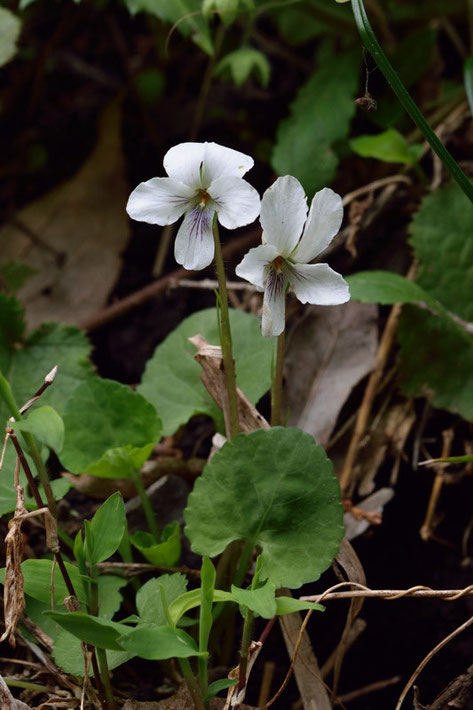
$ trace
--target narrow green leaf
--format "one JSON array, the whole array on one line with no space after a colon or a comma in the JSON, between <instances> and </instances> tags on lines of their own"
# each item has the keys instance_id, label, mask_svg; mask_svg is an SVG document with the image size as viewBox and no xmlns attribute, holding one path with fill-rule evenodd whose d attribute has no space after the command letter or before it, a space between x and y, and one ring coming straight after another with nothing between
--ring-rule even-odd
<instances>
[{"instance_id":1,"label":"narrow green leaf","mask_svg":"<svg viewBox=\"0 0 473 710\"><path fill-rule=\"evenodd\" d=\"M51 604L51 587L52 569L53 561L46 559L28 559L21 564L24 580L24 587L25 593L42 602L49 605ZM59 569L56 565L55 567L53 584L54 588L54 605L59 606L63 604L65 598L70 596ZM65 565L78 599L81 604L85 604L87 600L83 590L78 569L72 564L65 562ZM0 571L0 582L4 584L5 572L5 568Z\"/></svg>"},{"instance_id":2,"label":"narrow green leaf","mask_svg":"<svg viewBox=\"0 0 473 710\"><path fill-rule=\"evenodd\" d=\"M142 658L150 660L163 660L172 658L204 657L208 654L200 653L194 640L184 631L167 626L159 627L139 627L129 632L125 635L121 637L120 642L123 648Z\"/></svg>"},{"instance_id":3,"label":"narrow green leaf","mask_svg":"<svg viewBox=\"0 0 473 710\"><path fill-rule=\"evenodd\" d=\"M61 452L64 440L64 424L62 419L56 411L49 405L45 405L30 412L22 421L14 422L11 425L15 431L29 432L38 440L47 446L58 454Z\"/></svg>"},{"instance_id":4,"label":"narrow green leaf","mask_svg":"<svg viewBox=\"0 0 473 710\"><path fill-rule=\"evenodd\" d=\"M92 520L90 525L93 535L93 548L91 551L91 561L96 564L109 558L118 548L122 539L126 526L126 517L123 499L120 493L116 492L107 499L97 511Z\"/></svg>"},{"instance_id":5,"label":"narrow green leaf","mask_svg":"<svg viewBox=\"0 0 473 710\"><path fill-rule=\"evenodd\" d=\"M470 109L473 116L473 55L465 61L464 66L464 81L465 89Z\"/></svg>"},{"instance_id":6,"label":"narrow green leaf","mask_svg":"<svg viewBox=\"0 0 473 710\"><path fill-rule=\"evenodd\" d=\"M365 271L347 277L352 300L368 303L376 303L387 305L398 303L410 303L423 302L434 307L436 303L435 299L420 286L416 283L396 273L384 271Z\"/></svg>"},{"instance_id":7,"label":"narrow green leaf","mask_svg":"<svg viewBox=\"0 0 473 710\"><path fill-rule=\"evenodd\" d=\"M169 606L169 614L174 625L176 625L184 614L191 609L199 606L201 601L201 594L200 589L194 589L183 594L173 601ZM214 592L213 599L214 603L219 602L225 602L234 601L233 595L229 592L215 589Z\"/></svg>"},{"instance_id":8,"label":"narrow green leaf","mask_svg":"<svg viewBox=\"0 0 473 710\"><path fill-rule=\"evenodd\" d=\"M336 554L345 530L342 524L343 513L338 482L333 473L332 465L322 448L317 446L311 436L298 429L277 427L270 430L259 430L246 435L239 435L222 447L204 469L188 499L188 506L184 513L186 524L185 532L191 543L192 550L200 555L217 556L232 540L244 540L251 545L261 547L261 578L267 578L276 586L297 587L307 582L316 580L329 565Z\"/></svg>"},{"instance_id":9,"label":"narrow green leaf","mask_svg":"<svg viewBox=\"0 0 473 710\"><path fill-rule=\"evenodd\" d=\"M281 597L276 597L276 615L282 615L295 612L313 609L314 610L323 611L326 609L323 605L313 602L303 601L289 597L279 596Z\"/></svg>"},{"instance_id":10,"label":"narrow green leaf","mask_svg":"<svg viewBox=\"0 0 473 710\"><path fill-rule=\"evenodd\" d=\"M75 612L71 613L65 612L47 611L43 613L55 621L63 628L70 633L86 643L102 648L118 651L124 651L117 641L121 637L123 632L128 633L127 627L115 622L81 612Z\"/></svg>"},{"instance_id":11,"label":"narrow green leaf","mask_svg":"<svg viewBox=\"0 0 473 710\"><path fill-rule=\"evenodd\" d=\"M236 679L225 678L215 681L209 685L206 700L209 701L213 699L221 690L225 690L238 684L238 680Z\"/></svg>"}]
</instances>

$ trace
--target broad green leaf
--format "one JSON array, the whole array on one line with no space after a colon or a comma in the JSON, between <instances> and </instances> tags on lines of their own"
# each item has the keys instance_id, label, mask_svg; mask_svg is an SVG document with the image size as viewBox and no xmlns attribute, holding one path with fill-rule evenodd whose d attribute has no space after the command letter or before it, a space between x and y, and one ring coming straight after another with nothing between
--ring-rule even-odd
<instances>
[{"instance_id":1,"label":"broad green leaf","mask_svg":"<svg viewBox=\"0 0 473 710\"><path fill-rule=\"evenodd\" d=\"M140 623L145 624L159 626L166 625L167 621L163 608L160 587L163 587L167 604L170 605L176 599L185 593L187 588L187 581L184 575L176 573L171 575L167 574L156 578L151 579L143 585L137 593L136 598L137 611L140 617Z\"/></svg>"},{"instance_id":2,"label":"broad green leaf","mask_svg":"<svg viewBox=\"0 0 473 710\"><path fill-rule=\"evenodd\" d=\"M130 536L130 542L145 558L149 563L159 566L172 566L176 564L180 558L181 552L181 539L179 523L177 521L165 526L162 532L162 542L156 543L153 535L147 532L139 531Z\"/></svg>"},{"instance_id":3,"label":"broad green leaf","mask_svg":"<svg viewBox=\"0 0 473 710\"><path fill-rule=\"evenodd\" d=\"M139 12L145 12L165 22L172 23L181 34L185 36L190 36L193 41L204 51L209 54L213 54L213 46L210 31L201 11L201 0L124 0L129 12L133 15Z\"/></svg>"},{"instance_id":4,"label":"broad green leaf","mask_svg":"<svg viewBox=\"0 0 473 710\"><path fill-rule=\"evenodd\" d=\"M200 381L202 367L194 360L195 348L187 339L199 333L211 344L218 345L219 339L216 309L207 309L198 312L186 319L157 347L153 356L148 362L138 392L156 407L163 419L163 436L171 435L195 414L207 414L221 425L222 419L220 411ZM273 347L272 341L261 337L259 320L244 312L230 309L230 319L238 385L254 405L269 388L271 383L270 376Z\"/></svg>"},{"instance_id":5,"label":"broad green leaf","mask_svg":"<svg viewBox=\"0 0 473 710\"><path fill-rule=\"evenodd\" d=\"M29 432L38 440L54 451L59 454L62 448L64 440L64 424L62 418L49 404L41 407L34 409L21 421L12 423L11 426L15 431Z\"/></svg>"},{"instance_id":6,"label":"broad green leaf","mask_svg":"<svg viewBox=\"0 0 473 710\"><path fill-rule=\"evenodd\" d=\"M308 195L330 184L334 178L339 160L333 145L348 138L349 124L355 110L354 98L358 83L360 53L341 52L332 56L326 61L320 62L317 69L298 93L290 108L290 115L279 124L277 132L276 142L272 155L271 164L278 175L292 174L299 179Z\"/></svg>"},{"instance_id":7,"label":"broad green leaf","mask_svg":"<svg viewBox=\"0 0 473 710\"><path fill-rule=\"evenodd\" d=\"M84 333L77 328L54 323L43 325L22 342L20 347L15 347L11 341L7 343L0 337L0 363L5 377L9 380L14 396L20 407L27 402L43 383L45 375L50 372L54 365L58 365L58 373L54 382L41 396L41 405L49 404L62 416L68 399L76 387L86 379L95 377L92 366L88 360L91 348ZM0 404L0 417L7 416L5 407ZM0 326L2 317L2 309L0 305Z\"/></svg>"},{"instance_id":8,"label":"broad green leaf","mask_svg":"<svg viewBox=\"0 0 473 710\"><path fill-rule=\"evenodd\" d=\"M225 444L206 466L189 497L184 515L186 523L185 531L194 552L212 557L222 552L232 540L245 540L248 544L261 547L261 576L268 579L276 586L298 587L319 577L335 556L344 533L339 486L330 461L321 447L317 446L311 436L298 429L277 427L270 430L259 430L247 435L240 435Z\"/></svg>"},{"instance_id":9,"label":"broad green leaf","mask_svg":"<svg viewBox=\"0 0 473 710\"><path fill-rule=\"evenodd\" d=\"M410 226L411 237L410 242L420 263L417 279L419 285L446 308L468 322L473 321L473 299L464 296L473 292L473 212L471 205L456 184L450 183L425 197ZM403 389L409 396L424 395L430 398L434 406L451 410L468 419L473 418L473 339L455 325L430 314L405 308L401 318L398 334L401 345L401 372Z\"/></svg>"},{"instance_id":10,"label":"broad green leaf","mask_svg":"<svg viewBox=\"0 0 473 710\"><path fill-rule=\"evenodd\" d=\"M203 0L202 7L203 16L207 18L211 17L211 13L217 13L224 24L228 26L235 20L237 13L239 4L239 0Z\"/></svg>"},{"instance_id":11,"label":"broad green leaf","mask_svg":"<svg viewBox=\"0 0 473 710\"><path fill-rule=\"evenodd\" d=\"M321 611L325 610L324 606L315 602L302 601L291 597L279 596L281 597L276 597L276 615L282 615L300 611L309 610L311 609Z\"/></svg>"},{"instance_id":12,"label":"broad green leaf","mask_svg":"<svg viewBox=\"0 0 473 710\"><path fill-rule=\"evenodd\" d=\"M260 51L250 47L242 47L225 55L216 66L215 71L215 75L223 75L228 72L237 87L242 86L248 79L253 74L263 86L267 86L270 78L271 68L267 57Z\"/></svg>"},{"instance_id":13,"label":"broad green leaf","mask_svg":"<svg viewBox=\"0 0 473 710\"><path fill-rule=\"evenodd\" d=\"M53 562L48 559L28 559L23 562L21 566L24 579L24 587L25 593L49 606L51 605L51 586L52 568ZM54 606L61 606L65 598L69 596L69 592L67 588L57 565L56 564L54 572ZM86 603L86 597L84 593L78 569L70 563L66 562L64 563L79 601L82 605ZM5 569L0 569L0 581L3 585L5 576Z\"/></svg>"},{"instance_id":14,"label":"broad green leaf","mask_svg":"<svg viewBox=\"0 0 473 710\"><path fill-rule=\"evenodd\" d=\"M128 628L121 624L108 620L81 612L76 612L70 613L66 612L46 611L45 614L56 622L63 628L70 633L86 643L102 648L118 651L123 651L123 649L117 642L123 632L128 633Z\"/></svg>"},{"instance_id":15,"label":"broad green leaf","mask_svg":"<svg viewBox=\"0 0 473 710\"><path fill-rule=\"evenodd\" d=\"M16 293L30 277L37 273L37 269L25 263L16 261L11 261L0 264L0 281L9 292Z\"/></svg>"},{"instance_id":16,"label":"broad green leaf","mask_svg":"<svg viewBox=\"0 0 473 710\"><path fill-rule=\"evenodd\" d=\"M85 382L77 388L69 400L64 417L65 433L65 440L60 459L66 468L74 473L87 473L101 477L127 477L140 468L161 436L161 424L153 405L146 401L143 397L126 386L110 380L95 378Z\"/></svg>"},{"instance_id":17,"label":"broad green leaf","mask_svg":"<svg viewBox=\"0 0 473 710\"><path fill-rule=\"evenodd\" d=\"M21 30L21 20L7 8L0 8L0 67L4 65L13 58L17 51L17 43Z\"/></svg>"},{"instance_id":18,"label":"broad green leaf","mask_svg":"<svg viewBox=\"0 0 473 710\"><path fill-rule=\"evenodd\" d=\"M357 273L346 278L350 288L350 295L352 300L368 303L376 303L387 305L398 303L410 303L423 302L435 308L436 300L416 283L396 273L384 271L368 271Z\"/></svg>"},{"instance_id":19,"label":"broad green leaf","mask_svg":"<svg viewBox=\"0 0 473 710\"><path fill-rule=\"evenodd\" d=\"M355 153L363 157L374 158L389 163L401 163L407 165L413 165L419 158L423 149L421 145L409 145L404 137L396 130L391 128L377 135L363 135L349 141L350 146Z\"/></svg>"},{"instance_id":20,"label":"broad green leaf","mask_svg":"<svg viewBox=\"0 0 473 710\"><path fill-rule=\"evenodd\" d=\"M209 701L213 699L221 690L225 690L238 684L238 679L224 678L213 682L209 684L207 696L206 700Z\"/></svg>"},{"instance_id":21,"label":"broad green leaf","mask_svg":"<svg viewBox=\"0 0 473 710\"><path fill-rule=\"evenodd\" d=\"M169 626L163 626L159 627L139 627L129 632L124 636L120 640L122 647L140 657L151 660L163 660L171 658L205 657L208 654L199 652L196 644L192 637L182 630L173 628Z\"/></svg>"},{"instance_id":22,"label":"broad green leaf","mask_svg":"<svg viewBox=\"0 0 473 710\"><path fill-rule=\"evenodd\" d=\"M107 499L99 508L94 515L90 525L93 535L93 548L88 550L89 559L94 565L105 560L115 553L119 546L126 528L126 517L123 499L120 493L116 492Z\"/></svg>"},{"instance_id":23,"label":"broad green leaf","mask_svg":"<svg viewBox=\"0 0 473 710\"><path fill-rule=\"evenodd\" d=\"M275 597L276 587L269 580L264 585L257 589L241 589L232 584L231 591L234 600L239 604L248 608L262 617L268 619L272 618L276 613L276 601Z\"/></svg>"},{"instance_id":24,"label":"broad green leaf","mask_svg":"<svg viewBox=\"0 0 473 710\"><path fill-rule=\"evenodd\" d=\"M85 664L80 640L75 636L64 629L59 628L54 641L54 647L52 652L52 656L57 666L67 673L76 676L83 677L85 674ZM107 663L109 670L113 670L129 660L135 655L129 651L106 650ZM90 663L89 670L89 675L93 676L93 670ZM53 626L58 626L55 622Z\"/></svg>"}]
</instances>

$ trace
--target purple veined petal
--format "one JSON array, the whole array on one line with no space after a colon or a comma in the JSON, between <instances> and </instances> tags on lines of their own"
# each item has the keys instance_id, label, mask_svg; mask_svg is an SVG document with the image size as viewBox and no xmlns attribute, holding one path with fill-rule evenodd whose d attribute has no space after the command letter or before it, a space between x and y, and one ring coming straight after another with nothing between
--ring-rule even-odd
<instances>
[{"instance_id":1,"label":"purple veined petal","mask_svg":"<svg viewBox=\"0 0 473 710\"><path fill-rule=\"evenodd\" d=\"M213 237L212 226L215 209L209 205L203 209L198 205L191 210L186 215L177 234L175 242L175 257L177 262L189 270L200 270L210 265L213 259L214 253L214 241Z\"/></svg>"},{"instance_id":2,"label":"purple veined petal","mask_svg":"<svg viewBox=\"0 0 473 710\"><path fill-rule=\"evenodd\" d=\"M277 179L270 188L265 191L262 200L260 216L260 221L263 228L263 242L274 245L282 256L288 257L291 253L299 240L307 214L307 200L303 188L297 179L291 176L285 176Z\"/></svg>"},{"instance_id":3,"label":"purple veined petal","mask_svg":"<svg viewBox=\"0 0 473 710\"><path fill-rule=\"evenodd\" d=\"M129 198L126 209L130 217L136 220L163 226L173 223L183 215L195 201L195 191L184 184L169 178L153 178L145 182L140 183L133 191Z\"/></svg>"},{"instance_id":4,"label":"purple veined petal","mask_svg":"<svg viewBox=\"0 0 473 710\"><path fill-rule=\"evenodd\" d=\"M205 143L185 142L177 145L168 150L164 157L163 164L166 171L169 177L184 183L195 190L209 186L202 183L201 174L201 167L203 163L205 151Z\"/></svg>"},{"instance_id":5,"label":"purple veined petal","mask_svg":"<svg viewBox=\"0 0 473 710\"><path fill-rule=\"evenodd\" d=\"M338 305L347 302L350 298L350 294L348 284L342 276L326 264L292 264L289 277L289 281L298 299L303 303L309 303L319 305Z\"/></svg>"},{"instance_id":6,"label":"purple veined petal","mask_svg":"<svg viewBox=\"0 0 473 710\"><path fill-rule=\"evenodd\" d=\"M239 177L229 176L223 176L212 182L207 191L217 206L218 216L219 221L226 229L232 229L246 225L254 221L258 216L260 209L260 200L258 192L247 182Z\"/></svg>"},{"instance_id":7,"label":"purple veined petal","mask_svg":"<svg viewBox=\"0 0 473 710\"><path fill-rule=\"evenodd\" d=\"M278 254L276 248L270 245L261 245L251 249L244 257L235 270L236 274L241 278L245 279L259 288L264 289L266 278L266 270L268 265L277 258Z\"/></svg>"},{"instance_id":8,"label":"purple veined petal","mask_svg":"<svg viewBox=\"0 0 473 710\"><path fill-rule=\"evenodd\" d=\"M343 219L343 207L341 197L329 188L325 188L315 194L310 209L309 214L302 237L293 255L293 259L299 263L308 263L321 253L330 243L339 230Z\"/></svg>"},{"instance_id":9,"label":"purple veined petal","mask_svg":"<svg viewBox=\"0 0 473 710\"><path fill-rule=\"evenodd\" d=\"M245 173L253 167L254 163L253 159L249 156L238 151L237 151L212 142L203 144L205 150L202 168L202 177L203 185L206 189L216 180L221 177L226 176L242 177Z\"/></svg>"},{"instance_id":10,"label":"purple veined petal","mask_svg":"<svg viewBox=\"0 0 473 710\"><path fill-rule=\"evenodd\" d=\"M272 269L268 269L266 284L264 292L262 314L262 335L265 337L275 337L281 334L285 327L285 312L287 277L284 272L277 273Z\"/></svg>"}]
</instances>

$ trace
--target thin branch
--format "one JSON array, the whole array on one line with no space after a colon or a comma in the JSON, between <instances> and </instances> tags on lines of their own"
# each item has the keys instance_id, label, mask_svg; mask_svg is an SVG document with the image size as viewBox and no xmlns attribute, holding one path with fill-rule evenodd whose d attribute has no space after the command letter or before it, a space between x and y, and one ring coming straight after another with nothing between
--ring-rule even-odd
<instances>
[{"instance_id":1,"label":"thin branch","mask_svg":"<svg viewBox=\"0 0 473 710\"><path fill-rule=\"evenodd\" d=\"M359 583L347 581L333 586L320 595L302 596L300 600L320 603L323 601L361 597L368 598L376 598L388 600L396 600L407 597L422 598L438 598L447 601L454 601L465 596L473 595L473 584L463 589L435 590L425 586L419 585L403 590L396 589L380 590L373 590ZM345 586L355 587L350 591L336 592L335 590Z\"/></svg>"}]
</instances>

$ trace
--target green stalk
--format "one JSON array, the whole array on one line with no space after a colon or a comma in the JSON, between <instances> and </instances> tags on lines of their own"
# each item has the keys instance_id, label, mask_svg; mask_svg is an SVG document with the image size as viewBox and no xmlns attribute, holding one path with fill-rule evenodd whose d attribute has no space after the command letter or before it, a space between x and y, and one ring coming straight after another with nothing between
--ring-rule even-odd
<instances>
[{"instance_id":1,"label":"green stalk","mask_svg":"<svg viewBox=\"0 0 473 710\"><path fill-rule=\"evenodd\" d=\"M351 0L355 21L363 42L393 90L401 104L443 164L472 203L473 201L473 186L458 164L433 131L417 106L405 88L401 80L384 53L377 39L369 22L362 0Z\"/></svg>"},{"instance_id":2,"label":"green stalk","mask_svg":"<svg viewBox=\"0 0 473 710\"><path fill-rule=\"evenodd\" d=\"M245 618L240 653L239 678L238 691L244 690L246 683L247 670L248 662L248 651L252 637L254 616L254 612L249 609L246 610Z\"/></svg>"},{"instance_id":3,"label":"green stalk","mask_svg":"<svg viewBox=\"0 0 473 710\"><path fill-rule=\"evenodd\" d=\"M249 567L250 562L254 547L253 541L247 541L244 548L242 553L237 571L235 575L234 582L235 586L241 587L243 583L244 579Z\"/></svg>"},{"instance_id":4,"label":"green stalk","mask_svg":"<svg viewBox=\"0 0 473 710\"><path fill-rule=\"evenodd\" d=\"M180 667L190 694L192 698L196 710L207 710L198 685L194 676L189 662L187 658L178 659Z\"/></svg>"},{"instance_id":5,"label":"green stalk","mask_svg":"<svg viewBox=\"0 0 473 710\"><path fill-rule=\"evenodd\" d=\"M57 511L56 504L45 465L41 458L40 454L33 436L28 432L22 432L22 436L28 451L35 464L37 470L46 496L48 507L55 520L57 520ZM22 421L23 419L8 382L0 373L0 396L4 401L11 415L15 421Z\"/></svg>"},{"instance_id":6,"label":"green stalk","mask_svg":"<svg viewBox=\"0 0 473 710\"><path fill-rule=\"evenodd\" d=\"M215 264L219 286L220 306L220 335L225 379L228 401L228 410L229 422L225 424L228 430L226 433L228 439L232 439L238 434L240 429L239 425L238 404L236 385L236 377L235 368L232 350L232 341L229 317L228 300L226 277L219 234L217 219L217 215L215 215L213 225L213 232L215 248Z\"/></svg>"},{"instance_id":7,"label":"green stalk","mask_svg":"<svg viewBox=\"0 0 473 710\"><path fill-rule=\"evenodd\" d=\"M161 539L161 535L151 503L139 473L133 470L131 473L131 477L137 489L149 529L156 542L159 543Z\"/></svg>"},{"instance_id":8,"label":"green stalk","mask_svg":"<svg viewBox=\"0 0 473 710\"><path fill-rule=\"evenodd\" d=\"M283 382L283 374L285 347L285 328L282 333L278 337L277 342L276 365L272 384L271 395L271 426L281 426Z\"/></svg>"},{"instance_id":9,"label":"green stalk","mask_svg":"<svg viewBox=\"0 0 473 710\"><path fill-rule=\"evenodd\" d=\"M96 675L96 682L98 687L101 682L104 691L107 706L107 710L116 710L116 705L113 697L113 693L110 681L110 675L105 650L95 646L95 651L98 661L100 672L99 676ZM90 599L89 610L92 615L98 616L99 608L98 583L98 573L96 565L89 563L89 571L91 579L89 588L90 590Z\"/></svg>"}]
</instances>

